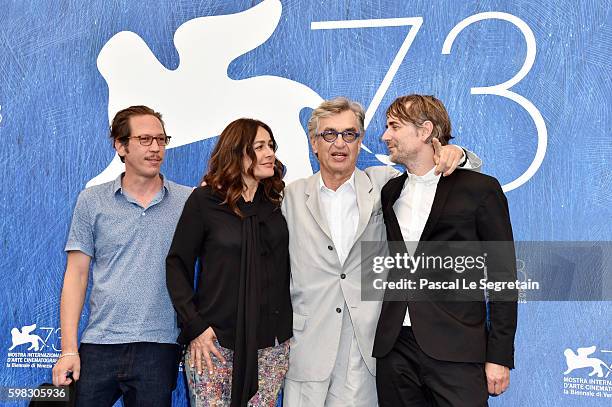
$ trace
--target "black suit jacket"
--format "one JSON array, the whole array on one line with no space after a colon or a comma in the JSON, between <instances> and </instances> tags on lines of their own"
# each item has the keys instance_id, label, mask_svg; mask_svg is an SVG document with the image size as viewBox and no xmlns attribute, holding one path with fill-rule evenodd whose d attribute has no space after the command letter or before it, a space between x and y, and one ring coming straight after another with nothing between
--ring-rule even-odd
<instances>
[{"instance_id":1,"label":"black suit jacket","mask_svg":"<svg viewBox=\"0 0 612 407\"><path fill-rule=\"evenodd\" d=\"M399 335L407 308L409 309L413 333L419 346L430 357L444 361L484 363L491 362L514 368L514 341L517 319L517 301L488 302L488 324L487 321L487 305L484 301L458 302L426 301L385 301L382 306L374 344L373 356L379 358L386 356L392 349ZM471 171L455 171L451 176L440 178L430 214L421 236L421 241L513 241L507 201L499 183L495 178ZM402 233L392 206L400 195L407 176L405 174L391 180L383 187L381 195L384 219L389 242L403 241ZM517 276L512 243L512 264L508 275ZM392 278L394 270L390 270L389 278Z\"/></svg>"}]
</instances>

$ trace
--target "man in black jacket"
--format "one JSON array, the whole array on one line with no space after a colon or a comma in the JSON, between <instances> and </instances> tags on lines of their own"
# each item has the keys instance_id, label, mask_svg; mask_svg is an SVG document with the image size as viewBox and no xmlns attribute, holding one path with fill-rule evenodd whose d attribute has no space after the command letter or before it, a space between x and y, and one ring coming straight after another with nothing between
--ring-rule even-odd
<instances>
[{"instance_id":1,"label":"man in black jacket","mask_svg":"<svg viewBox=\"0 0 612 407\"><path fill-rule=\"evenodd\" d=\"M474 291L481 296L479 301L466 301L455 291L446 292L445 302L436 297L392 301L386 294L377 328L373 354L377 359L377 386L379 405L384 406L487 406L488 395L499 395L509 387L509 370L514 367L514 339L517 317L517 306L513 289L501 302L492 297L485 303L484 290ZM510 221L507 202L500 185L495 178L470 171L458 171L446 177L436 176L433 170L435 164L431 140L435 138L444 146L451 137L450 121L444 105L433 96L410 95L396 99L387 111L387 129L382 138L388 145L390 160L406 167L406 173L389 181L382 190L382 207L391 253L397 252L393 242L409 241L418 242L419 248L424 247L424 242L443 241L481 242L486 245L493 241L505 242L506 262L497 264L489 255L487 270L489 280L516 276ZM400 272L397 268L389 271L389 281L399 280Z\"/></svg>"}]
</instances>

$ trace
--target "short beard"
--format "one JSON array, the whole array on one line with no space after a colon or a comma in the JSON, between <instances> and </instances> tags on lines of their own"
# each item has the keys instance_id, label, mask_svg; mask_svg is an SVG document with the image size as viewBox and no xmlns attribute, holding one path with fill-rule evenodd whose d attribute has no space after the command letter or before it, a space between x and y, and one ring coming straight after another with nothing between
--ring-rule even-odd
<instances>
[{"instance_id":1,"label":"short beard","mask_svg":"<svg viewBox=\"0 0 612 407\"><path fill-rule=\"evenodd\" d=\"M412 155L408 154L396 154L396 158L391 160L393 162L396 164L401 165L407 168L414 160L416 154Z\"/></svg>"}]
</instances>

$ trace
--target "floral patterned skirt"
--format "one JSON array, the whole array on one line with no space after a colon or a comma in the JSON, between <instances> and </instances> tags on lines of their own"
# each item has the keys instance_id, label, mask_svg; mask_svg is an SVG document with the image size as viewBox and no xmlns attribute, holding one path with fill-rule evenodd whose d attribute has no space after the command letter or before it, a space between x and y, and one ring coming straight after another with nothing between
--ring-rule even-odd
<instances>
[{"instance_id":1,"label":"floral patterned skirt","mask_svg":"<svg viewBox=\"0 0 612 407\"><path fill-rule=\"evenodd\" d=\"M184 367L186 374L190 397L191 407L224 407L230 405L231 393L233 351L222 347L215 340L215 345L226 360L226 365L221 364L215 356L211 354L211 359L214 365L213 373L209 374L205 367L200 375L195 368L191 368L190 351L186 352ZM250 400L247 406L260 407L274 407L285 378L288 369L289 357L289 340L276 346L258 350L258 391Z\"/></svg>"}]
</instances>

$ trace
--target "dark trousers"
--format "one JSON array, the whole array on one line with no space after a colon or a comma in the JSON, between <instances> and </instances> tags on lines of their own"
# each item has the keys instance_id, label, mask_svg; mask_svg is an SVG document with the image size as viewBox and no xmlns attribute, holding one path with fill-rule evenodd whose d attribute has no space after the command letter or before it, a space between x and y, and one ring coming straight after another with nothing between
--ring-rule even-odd
<instances>
[{"instance_id":1,"label":"dark trousers","mask_svg":"<svg viewBox=\"0 0 612 407\"><path fill-rule=\"evenodd\" d=\"M140 406L171 406L172 394L176 384L180 354L180 347L175 344L166 344L142 342L122 344L81 344L80 349L81 369L80 378L76 384L76 406L81 407L111 407L121 396L125 407Z\"/></svg>"},{"instance_id":2,"label":"dark trousers","mask_svg":"<svg viewBox=\"0 0 612 407\"><path fill-rule=\"evenodd\" d=\"M386 357L377 359L377 374L376 379L379 407L393 407L397 406L414 407L487 407L488 394L485 373L483 364L440 361L427 356L418 345L410 327L403 327L392 351Z\"/></svg>"}]
</instances>

